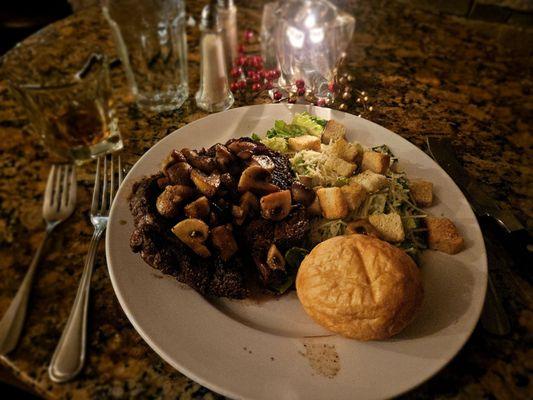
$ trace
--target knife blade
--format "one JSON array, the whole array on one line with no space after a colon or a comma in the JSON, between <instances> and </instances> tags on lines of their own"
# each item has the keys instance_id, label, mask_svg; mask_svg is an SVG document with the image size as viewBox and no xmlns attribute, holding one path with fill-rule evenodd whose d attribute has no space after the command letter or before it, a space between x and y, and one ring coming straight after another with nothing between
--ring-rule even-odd
<instances>
[{"instance_id":1,"label":"knife blade","mask_svg":"<svg viewBox=\"0 0 533 400\"><path fill-rule=\"evenodd\" d=\"M509 210L501 209L497 204L482 188L479 183L470 177L454 154L455 153L450 140L447 138L439 136L427 136L427 143L430 154L458 185L461 189L469 201L475 213L480 217L484 216L492 218L508 233L526 230L520 222Z\"/></svg>"}]
</instances>

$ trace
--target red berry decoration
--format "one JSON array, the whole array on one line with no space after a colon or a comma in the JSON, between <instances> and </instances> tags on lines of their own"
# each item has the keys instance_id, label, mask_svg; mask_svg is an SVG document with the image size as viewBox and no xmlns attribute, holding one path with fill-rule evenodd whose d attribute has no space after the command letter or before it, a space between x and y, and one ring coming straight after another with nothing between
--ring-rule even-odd
<instances>
[{"instance_id":1,"label":"red berry decoration","mask_svg":"<svg viewBox=\"0 0 533 400\"><path fill-rule=\"evenodd\" d=\"M296 93L297 93L298 96L301 96L305 95L305 91L306 92L304 87L299 87L301 88L298 88Z\"/></svg>"},{"instance_id":2,"label":"red berry decoration","mask_svg":"<svg viewBox=\"0 0 533 400\"><path fill-rule=\"evenodd\" d=\"M282 96L282 93L279 91L275 91L273 94L273 96L274 100L278 100L277 101L281 100Z\"/></svg>"},{"instance_id":3,"label":"red berry decoration","mask_svg":"<svg viewBox=\"0 0 533 400\"><path fill-rule=\"evenodd\" d=\"M238 82L232 82L230 85L230 89L233 93L234 92L238 91L239 87Z\"/></svg>"},{"instance_id":4,"label":"red berry decoration","mask_svg":"<svg viewBox=\"0 0 533 400\"><path fill-rule=\"evenodd\" d=\"M244 54L245 52L245 48L244 44L239 44L238 49L237 49L239 54Z\"/></svg>"},{"instance_id":5,"label":"red berry decoration","mask_svg":"<svg viewBox=\"0 0 533 400\"><path fill-rule=\"evenodd\" d=\"M317 100L316 103L317 106L321 107L325 106L326 102L325 99L321 98Z\"/></svg>"},{"instance_id":6,"label":"red berry decoration","mask_svg":"<svg viewBox=\"0 0 533 400\"><path fill-rule=\"evenodd\" d=\"M329 82L328 86L328 90L332 93L334 93L336 88L335 82L334 81L330 81L332 82Z\"/></svg>"},{"instance_id":7,"label":"red berry decoration","mask_svg":"<svg viewBox=\"0 0 533 400\"><path fill-rule=\"evenodd\" d=\"M237 84L239 89L244 89L246 86L246 81L244 80L239 80L239 81L235 83Z\"/></svg>"},{"instance_id":8,"label":"red berry decoration","mask_svg":"<svg viewBox=\"0 0 533 400\"><path fill-rule=\"evenodd\" d=\"M256 72L252 70L248 70L247 72L247 76L250 78L254 77L256 74Z\"/></svg>"},{"instance_id":9,"label":"red berry decoration","mask_svg":"<svg viewBox=\"0 0 533 400\"><path fill-rule=\"evenodd\" d=\"M248 43L250 43L254 37L254 32L250 30L246 30L244 33L244 41Z\"/></svg>"},{"instance_id":10,"label":"red berry decoration","mask_svg":"<svg viewBox=\"0 0 533 400\"><path fill-rule=\"evenodd\" d=\"M289 97L288 99L288 103L292 103L292 104L296 103L297 100L296 97Z\"/></svg>"},{"instance_id":11,"label":"red berry decoration","mask_svg":"<svg viewBox=\"0 0 533 400\"><path fill-rule=\"evenodd\" d=\"M272 74L273 74L273 78L275 79L280 77L281 75L281 73L279 69L274 69Z\"/></svg>"},{"instance_id":12,"label":"red berry decoration","mask_svg":"<svg viewBox=\"0 0 533 400\"><path fill-rule=\"evenodd\" d=\"M239 78L242 74L242 72L243 72L241 67L233 67L230 72L231 76L235 78Z\"/></svg>"},{"instance_id":13,"label":"red berry decoration","mask_svg":"<svg viewBox=\"0 0 533 400\"><path fill-rule=\"evenodd\" d=\"M303 88L305 87L305 83L303 79L299 79L295 81L295 84L297 88Z\"/></svg>"},{"instance_id":14,"label":"red berry decoration","mask_svg":"<svg viewBox=\"0 0 533 400\"><path fill-rule=\"evenodd\" d=\"M273 88L273 85L271 81L267 81L265 84L265 89L269 90Z\"/></svg>"},{"instance_id":15,"label":"red berry decoration","mask_svg":"<svg viewBox=\"0 0 533 400\"><path fill-rule=\"evenodd\" d=\"M235 63L237 66L241 66L245 65L247 57L245 56L241 55L243 56L238 56L235 61Z\"/></svg>"},{"instance_id":16,"label":"red berry decoration","mask_svg":"<svg viewBox=\"0 0 533 400\"><path fill-rule=\"evenodd\" d=\"M254 83L252 86L252 90L256 92L261 90L262 87L260 83Z\"/></svg>"}]
</instances>

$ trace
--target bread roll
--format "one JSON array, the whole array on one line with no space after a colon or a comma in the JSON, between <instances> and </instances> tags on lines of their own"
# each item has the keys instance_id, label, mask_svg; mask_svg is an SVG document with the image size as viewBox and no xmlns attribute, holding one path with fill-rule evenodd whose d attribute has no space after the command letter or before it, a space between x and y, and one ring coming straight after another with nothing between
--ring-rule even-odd
<instances>
[{"instance_id":1,"label":"bread roll","mask_svg":"<svg viewBox=\"0 0 533 400\"><path fill-rule=\"evenodd\" d=\"M366 235L354 234L331 238L317 245L304 260L299 269L296 280L297 294L306 312L319 324L332 331L347 337L362 340L378 340L388 338L398 333L408 325L421 305L423 297L423 289L419 269L413 260L402 250L388 243Z\"/></svg>"}]
</instances>

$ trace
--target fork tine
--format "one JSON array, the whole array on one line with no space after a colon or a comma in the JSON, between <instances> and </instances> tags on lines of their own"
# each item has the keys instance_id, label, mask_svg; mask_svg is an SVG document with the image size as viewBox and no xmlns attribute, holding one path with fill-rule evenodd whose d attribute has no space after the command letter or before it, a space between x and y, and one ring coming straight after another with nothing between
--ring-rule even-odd
<instances>
[{"instance_id":1,"label":"fork tine","mask_svg":"<svg viewBox=\"0 0 533 400\"><path fill-rule=\"evenodd\" d=\"M118 185L119 187L122 183L123 177L123 173L121 165L121 157L119 153L118 158Z\"/></svg>"},{"instance_id":2,"label":"fork tine","mask_svg":"<svg viewBox=\"0 0 533 400\"><path fill-rule=\"evenodd\" d=\"M106 195L108 183L107 185L107 173L108 175L107 166L108 162L107 161L107 155L104 156L103 178L103 183L102 194L100 211L103 212L107 209L107 195Z\"/></svg>"},{"instance_id":3,"label":"fork tine","mask_svg":"<svg viewBox=\"0 0 533 400\"><path fill-rule=\"evenodd\" d=\"M68 188L69 182L70 166L66 165L64 169L63 181L62 186L61 202L60 207L62 208L67 206L68 202L68 196L69 192Z\"/></svg>"},{"instance_id":4,"label":"fork tine","mask_svg":"<svg viewBox=\"0 0 533 400\"><path fill-rule=\"evenodd\" d=\"M115 180L114 173L114 157L112 153L111 157L110 168L110 181L109 200L109 206L111 206L113 201L114 195L114 184Z\"/></svg>"},{"instance_id":5,"label":"fork tine","mask_svg":"<svg viewBox=\"0 0 533 400\"><path fill-rule=\"evenodd\" d=\"M53 200L53 190L55 178L56 170L56 165L54 164L51 168L48 176L43 205L43 209L48 206L52 204Z\"/></svg>"},{"instance_id":6,"label":"fork tine","mask_svg":"<svg viewBox=\"0 0 533 400\"><path fill-rule=\"evenodd\" d=\"M61 196L60 197L61 187L61 178L63 167L62 165L59 165L56 172L54 188L54 192L51 205L57 210L59 209Z\"/></svg>"},{"instance_id":7,"label":"fork tine","mask_svg":"<svg viewBox=\"0 0 533 400\"><path fill-rule=\"evenodd\" d=\"M68 199L68 204L72 206L76 204L77 186L76 171L76 167L75 165L71 165L70 176L69 174L70 180L69 192Z\"/></svg>"},{"instance_id":8,"label":"fork tine","mask_svg":"<svg viewBox=\"0 0 533 400\"><path fill-rule=\"evenodd\" d=\"M95 181L93 190L93 194L91 208L91 214L95 214L97 212L100 187L100 161L101 157L97 158L97 163L95 177Z\"/></svg>"}]
</instances>

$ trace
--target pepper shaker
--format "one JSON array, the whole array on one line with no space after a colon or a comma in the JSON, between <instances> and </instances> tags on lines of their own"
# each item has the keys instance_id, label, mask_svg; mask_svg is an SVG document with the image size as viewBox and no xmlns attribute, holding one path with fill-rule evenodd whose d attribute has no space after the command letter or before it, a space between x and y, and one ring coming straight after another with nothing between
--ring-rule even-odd
<instances>
[{"instance_id":1,"label":"pepper shaker","mask_svg":"<svg viewBox=\"0 0 533 400\"><path fill-rule=\"evenodd\" d=\"M235 5L233 0L217 0L217 10L222 30L223 41L226 58L226 66L229 70L237 56L237 51L238 41L237 37L238 33L237 26L237 8Z\"/></svg>"},{"instance_id":2,"label":"pepper shaker","mask_svg":"<svg viewBox=\"0 0 533 400\"><path fill-rule=\"evenodd\" d=\"M216 6L213 4L209 4L203 7L200 26L201 33L200 48L201 59L200 66L200 87L195 97L197 106L202 109L208 112L218 112L228 109L233 104L234 100L233 96L229 88L223 44L222 31Z\"/></svg>"}]
</instances>

